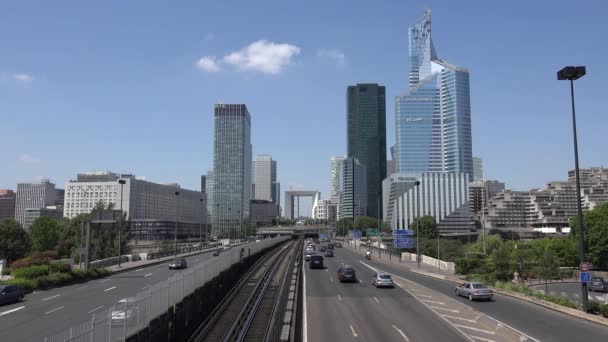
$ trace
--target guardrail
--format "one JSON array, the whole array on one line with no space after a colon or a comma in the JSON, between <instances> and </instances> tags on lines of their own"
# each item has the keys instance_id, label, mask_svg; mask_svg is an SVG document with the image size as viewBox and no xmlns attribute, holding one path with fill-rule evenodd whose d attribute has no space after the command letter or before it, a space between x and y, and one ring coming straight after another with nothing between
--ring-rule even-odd
<instances>
[{"instance_id":1,"label":"guardrail","mask_svg":"<svg viewBox=\"0 0 608 342\"><path fill-rule=\"evenodd\" d=\"M85 321L70 328L58 334L44 338L44 342L67 342L80 341L84 342L109 341L125 341L130 337L145 329L152 329L151 322L160 320L167 315L169 309L174 308L186 297L192 295L195 291L214 279L233 265L240 262L241 258L256 254L260 251L292 238L289 236L281 236L274 238L250 243L243 245L239 248L232 248L229 252L214 258L207 265L203 263L170 277L165 281L155 284L116 303L107 303L107 310L94 313ZM241 248L244 249L245 254L241 255Z\"/></svg>"}]
</instances>

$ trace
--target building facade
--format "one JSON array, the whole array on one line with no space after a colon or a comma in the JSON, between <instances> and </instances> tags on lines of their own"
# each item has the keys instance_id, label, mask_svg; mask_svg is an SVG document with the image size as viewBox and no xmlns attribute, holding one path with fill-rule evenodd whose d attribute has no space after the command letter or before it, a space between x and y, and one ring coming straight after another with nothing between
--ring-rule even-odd
<instances>
[{"instance_id":1,"label":"building facade","mask_svg":"<svg viewBox=\"0 0 608 342\"><path fill-rule=\"evenodd\" d=\"M380 196L382 181L387 176L386 156L387 152L386 141L386 110L385 87L377 84L358 84L354 86L349 86L347 90L347 157L357 159L366 169L366 189L368 206L366 215L378 218L382 215L378 210L378 206L371 204L376 202Z\"/></svg>"},{"instance_id":2,"label":"building facade","mask_svg":"<svg viewBox=\"0 0 608 342\"><path fill-rule=\"evenodd\" d=\"M251 118L246 106L242 104L216 104L214 116L214 174L213 203L215 204L212 227L214 236L228 236L231 231L239 231L242 222L248 220L250 213L251 183L252 176L251 171L252 162L251 157L251 142L250 138Z\"/></svg>"},{"instance_id":3,"label":"building facade","mask_svg":"<svg viewBox=\"0 0 608 342\"><path fill-rule=\"evenodd\" d=\"M26 209L24 219L24 226L23 224L24 229L29 230L35 220L41 217L45 217L53 219L61 219L63 216L63 210L61 207L53 206L49 206L44 208L34 208Z\"/></svg>"},{"instance_id":4,"label":"building facade","mask_svg":"<svg viewBox=\"0 0 608 342\"><path fill-rule=\"evenodd\" d=\"M331 157L330 162L330 199L332 203L336 204L340 204L340 196L341 178L340 178L342 171L342 163L346 157L337 156L335 157Z\"/></svg>"},{"instance_id":5,"label":"building facade","mask_svg":"<svg viewBox=\"0 0 608 342\"><path fill-rule=\"evenodd\" d=\"M359 161L354 158L346 158L341 164L341 176L340 174L341 184L340 190L341 198L339 213L340 214L339 219L344 218L355 218L365 216L368 211L368 196L367 192L366 169Z\"/></svg>"},{"instance_id":6,"label":"building facade","mask_svg":"<svg viewBox=\"0 0 608 342\"><path fill-rule=\"evenodd\" d=\"M472 181L473 173L469 80L469 72L465 69L448 63L438 58L431 37L431 18L430 11L426 11L423 19L409 28L409 59L410 63L409 82L409 90L395 99L396 138L397 172L446 172L467 173Z\"/></svg>"},{"instance_id":7,"label":"building facade","mask_svg":"<svg viewBox=\"0 0 608 342\"><path fill-rule=\"evenodd\" d=\"M473 157L473 180L475 181L479 181L484 179L483 172L483 162L481 158L477 157Z\"/></svg>"},{"instance_id":8,"label":"building facade","mask_svg":"<svg viewBox=\"0 0 608 342\"><path fill-rule=\"evenodd\" d=\"M274 219L275 219L279 216L278 207L276 203L270 201L262 200L252 200L250 205L251 209L251 224L257 225L257 227L265 225L271 225Z\"/></svg>"},{"instance_id":9,"label":"building facade","mask_svg":"<svg viewBox=\"0 0 608 342\"><path fill-rule=\"evenodd\" d=\"M37 183L18 183L17 186L15 213L15 220L21 224L25 229L25 214L27 209L37 209L44 208L48 206L54 206L56 201L56 193L55 184L51 183L48 179L44 179Z\"/></svg>"},{"instance_id":10,"label":"building facade","mask_svg":"<svg viewBox=\"0 0 608 342\"><path fill-rule=\"evenodd\" d=\"M207 199L207 222L209 223L213 222L213 216L215 207L213 193L213 186L214 182L213 178L213 172L214 171L211 170L207 171L206 180L206 187L205 191Z\"/></svg>"},{"instance_id":11,"label":"building facade","mask_svg":"<svg viewBox=\"0 0 608 342\"><path fill-rule=\"evenodd\" d=\"M13 190L0 189L0 221L8 219L15 219L16 194Z\"/></svg>"},{"instance_id":12,"label":"building facade","mask_svg":"<svg viewBox=\"0 0 608 342\"><path fill-rule=\"evenodd\" d=\"M275 190L277 179L277 162L269 155L257 155L254 163L255 167L255 199L269 201L274 203L278 203L276 196L276 190Z\"/></svg>"}]
</instances>

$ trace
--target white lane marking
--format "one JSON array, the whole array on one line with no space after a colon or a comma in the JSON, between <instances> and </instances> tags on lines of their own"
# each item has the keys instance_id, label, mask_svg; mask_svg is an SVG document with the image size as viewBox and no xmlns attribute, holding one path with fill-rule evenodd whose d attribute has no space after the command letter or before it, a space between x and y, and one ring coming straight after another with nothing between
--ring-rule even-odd
<instances>
[{"instance_id":1,"label":"white lane marking","mask_svg":"<svg viewBox=\"0 0 608 342\"><path fill-rule=\"evenodd\" d=\"M144 275L144 277L148 277L152 275L152 273L147 273L149 274Z\"/></svg>"},{"instance_id":2,"label":"white lane marking","mask_svg":"<svg viewBox=\"0 0 608 342\"><path fill-rule=\"evenodd\" d=\"M332 282L333 284L333 278L330 276L329 278L331 283Z\"/></svg>"},{"instance_id":3,"label":"white lane marking","mask_svg":"<svg viewBox=\"0 0 608 342\"><path fill-rule=\"evenodd\" d=\"M363 281L359 279L359 283L363 284L364 282Z\"/></svg>"},{"instance_id":4,"label":"white lane marking","mask_svg":"<svg viewBox=\"0 0 608 342\"><path fill-rule=\"evenodd\" d=\"M327 272L329 272L327 268L324 270Z\"/></svg>"},{"instance_id":5,"label":"white lane marking","mask_svg":"<svg viewBox=\"0 0 608 342\"><path fill-rule=\"evenodd\" d=\"M52 299L60 296L60 294L58 294L56 295L42 299L44 301Z\"/></svg>"},{"instance_id":6,"label":"white lane marking","mask_svg":"<svg viewBox=\"0 0 608 342\"><path fill-rule=\"evenodd\" d=\"M497 341L489 339L483 338L478 336L470 335L470 337L476 340L482 341L485 342L495 342Z\"/></svg>"},{"instance_id":7,"label":"white lane marking","mask_svg":"<svg viewBox=\"0 0 608 342\"><path fill-rule=\"evenodd\" d=\"M107 279L101 280L100 283L103 283L108 281L112 279L107 278L109 279Z\"/></svg>"},{"instance_id":8,"label":"white lane marking","mask_svg":"<svg viewBox=\"0 0 608 342\"><path fill-rule=\"evenodd\" d=\"M60 310L61 309L65 307L63 306L60 307L52 310L51 310L45 313L45 314L49 314L56 311Z\"/></svg>"},{"instance_id":9,"label":"white lane marking","mask_svg":"<svg viewBox=\"0 0 608 342\"><path fill-rule=\"evenodd\" d=\"M444 310L447 311L455 313L461 313L457 310L444 308L441 307L431 306L430 305L428 306L434 309ZM428 305L428 304L423 303L423 304Z\"/></svg>"},{"instance_id":10,"label":"white lane marking","mask_svg":"<svg viewBox=\"0 0 608 342\"><path fill-rule=\"evenodd\" d=\"M378 298L374 296L373 298L377 303L381 303L380 302Z\"/></svg>"},{"instance_id":11,"label":"white lane marking","mask_svg":"<svg viewBox=\"0 0 608 342\"><path fill-rule=\"evenodd\" d=\"M444 302L434 301L425 299L421 299L424 301L428 303L431 303L441 305L445 305L445 303Z\"/></svg>"},{"instance_id":12,"label":"white lane marking","mask_svg":"<svg viewBox=\"0 0 608 342\"><path fill-rule=\"evenodd\" d=\"M338 296L339 301L342 301L342 298L340 294L336 295Z\"/></svg>"},{"instance_id":13,"label":"white lane marking","mask_svg":"<svg viewBox=\"0 0 608 342\"><path fill-rule=\"evenodd\" d=\"M143 268L139 268L141 269L136 269L135 272L137 272L143 270Z\"/></svg>"},{"instance_id":14,"label":"white lane marking","mask_svg":"<svg viewBox=\"0 0 608 342\"><path fill-rule=\"evenodd\" d=\"M152 286L148 285L144 287L142 287L142 291L143 290L147 288L151 287Z\"/></svg>"},{"instance_id":15,"label":"white lane marking","mask_svg":"<svg viewBox=\"0 0 608 342\"><path fill-rule=\"evenodd\" d=\"M398 326L393 325L392 326L404 339L405 340L409 342L410 341L409 339L402 330L397 327Z\"/></svg>"},{"instance_id":16,"label":"white lane marking","mask_svg":"<svg viewBox=\"0 0 608 342\"><path fill-rule=\"evenodd\" d=\"M113 286L113 287L108 288L103 291L106 292L117 288L117 286Z\"/></svg>"},{"instance_id":17,"label":"white lane marking","mask_svg":"<svg viewBox=\"0 0 608 342\"><path fill-rule=\"evenodd\" d=\"M476 320L463 318L461 317L452 316L444 314L440 315L446 318L459 320L466 321L470 323L479 323Z\"/></svg>"},{"instance_id":18,"label":"white lane marking","mask_svg":"<svg viewBox=\"0 0 608 342\"><path fill-rule=\"evenodd\" d=\"M1 316L17 311L22 309L26 307L25 306L21 306L21 307L16 308L2 312L0 312L0 316Z\"/></svg>"},{"instance_id":19,"label":"white lane marking","mask_svg":"<svg viewBox=\"0 0 608 342\"><path fill-rule=\"evenodd\" d=\"M430 295L418 294L416 296L428 298L432 298L434 297Z\"/></svg>"},{"instance_id":20,"label":"white lane marking","mask_svg":"<svg viewBox=\"0 0 608 342\"><path fill-rule=\"evenodd\" d=\"M453 325L462 328L472 330L479 332L482 332L488 334L493 335L497 334L493 331L490 331L473 327L468 326L464 325L458 324L453 323Z\"/></svg>"},{"instance_id":21,"label":"white lane marking","mask_svg":"<svg viewBox=\"0 0 608 342\"><path fill-rule=\"evenodd\" d=\"M354 329L352 325L349 325L350 328L352 333L353 337L356 337L354 338L358 337L358 335Z\"/></svg>"},{"instance_id":22,"label":"white lane marking","mask_svg":"<svg viewBox=\"0 0 608 342\"><path fill-rule=\"evenodd\" d=\"M303 342L308 342L307 335L307 304L306 283L306 269L304 266L303 270L304 269L302 273L303 275L303 298L304 296L303 305L303 336L302 338Z\"/></svg>"},{"instance_id":23,"label":"white lane marking","mask_svg":"<svg viewBox=\"0 0 608 342\"><path fill-rule=\"evenodd\" d=\"M99 309L104 307L104 305L100 305L102 306L99 306L87 312L89 314Z\"/></svg>"}]
</instances>

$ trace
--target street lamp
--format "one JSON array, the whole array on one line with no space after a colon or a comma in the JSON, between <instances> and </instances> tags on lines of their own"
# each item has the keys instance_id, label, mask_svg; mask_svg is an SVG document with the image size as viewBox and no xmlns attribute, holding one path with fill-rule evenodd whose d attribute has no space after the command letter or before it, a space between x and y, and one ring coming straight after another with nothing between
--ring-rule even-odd
<instances>
[{"instance_id":1,"label":"street lamp","mask_svg":"<svg viewBox=\"0 0 608 342\"><path fill-rule=\"evenodd\" d=\"M204 202L203 198L200 198L199 200L201 204L201 215L199 221L199 248L202 249L202 223L204 211L203 209L204 207Z\"/></svg>"},{"instance_id":2,"label":"street lamp","mask_svg":"<svg viewBox=\"0 0 608 342\"><path fill-rule=\"evenodd\" d=\"M417 263L417 267L420 268L420 260L419 239L419 214L418 216L417 214L416 227L416 247ZM416 203L417 207L419 204L419 191L420 181L415 181L416 190L417 190ZM418 213L418 209L416 212Z\"/></svg>"},{"instance_id":3,"label":"street lamp","mask_svg":"<svg viewBox=\"0 0 608 342\"><path fill-rule=\"evenodd\" d=\"M174 246L175 252L174 250L174 255L177 256L177 250L178 246L177 241L177 237L178 217L178 205L177 200L179 195L179 191L175 191L175 218L174 237Z\"/></svg>"},{"instance_id":4,"label":"street lamp","mask_svg":"<svg viewBox=\"0 0 608 342\"><path fill-rule=\"evenodd\" d=\"M575 110L574 89L574 81L580 78L586 74L586 66L566 66L557 72L557 80L570 80L571 100L572 112L574 149L575 163L575 174L576 182L578 222L579 244L579 256L582 264L585 260L585 255L583 235L583 219L581 199L580 195L581 193L579 171L578 148ZM587 282L581 282L582 298L583 308L586 312L588 304Z\"/></svg>"},{"instance_id":5,"label":"street lamp","mask_svg":"<svg viewBox=\"0 0 608 342\"><path fill-rule=\"evenodd\" d=\"M123 178L117 181L120 185L121 187L121 195L120 200L121 206L120 205L121 214L121 218L118 237L118 267L122 266L121 265L121 233L123 226L123 187L126 182Z\"/></svg>"}]
</instances>

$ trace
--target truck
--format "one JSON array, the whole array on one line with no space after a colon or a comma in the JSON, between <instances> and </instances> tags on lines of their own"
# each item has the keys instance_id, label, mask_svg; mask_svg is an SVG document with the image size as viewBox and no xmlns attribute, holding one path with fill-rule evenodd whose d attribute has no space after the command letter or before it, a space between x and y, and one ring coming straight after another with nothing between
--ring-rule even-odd
<instances>
[{"instance_id":1,"label":"truck","mask_svg":"<svg viewBox=\"0 0 608 342\"><path fill-rule=\"evenodd\" d=\"M220 239L218 242L219 246L223 246L226 247L230 246L230 240L228 239Z\"/></svg>"}]
</instances>

